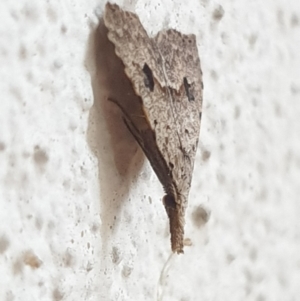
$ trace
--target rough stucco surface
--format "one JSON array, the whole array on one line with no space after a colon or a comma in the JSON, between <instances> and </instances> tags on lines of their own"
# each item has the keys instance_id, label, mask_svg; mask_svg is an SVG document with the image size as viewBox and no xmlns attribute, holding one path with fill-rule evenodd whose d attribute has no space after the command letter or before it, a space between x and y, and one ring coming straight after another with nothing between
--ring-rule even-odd
<instances>
[{"instance_id":1,"label":"rough stucco surface","mask_svg":"<svg viewBox=\"0 0 300 301\"><path fill-rule=\"evenodd\" d=\"M183 255L173 257L164 269L170 254L170 247L167 216L161 203L162 189L144 156L122 123L117 108L103 100L106 96L97 83L94 48L98 21L106 1L15 1L1 0L0 8L0 222L0 300L164 300L297 301L300 294L300 183L300 54L300 1L253 1L225 1L221 3L213 1L118 1L122 7L136 12L151 35L163 28L172 27L184 32L196 34L204 77L204 103L200 145L197 155L187 215L186 236L192 242Z\"/></svg>"}]
</instances>

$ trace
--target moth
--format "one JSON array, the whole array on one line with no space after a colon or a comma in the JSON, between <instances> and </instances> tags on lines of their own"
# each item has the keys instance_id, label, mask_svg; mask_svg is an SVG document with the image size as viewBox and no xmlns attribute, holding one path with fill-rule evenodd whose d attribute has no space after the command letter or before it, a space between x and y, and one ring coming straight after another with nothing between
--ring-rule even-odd
<instances>
[{"instance_id":1,"label":"moth","mask_svg":"<svg viewBox=\"0 0 300 301\"><path fill-rule=\"evenodd\" d=\"M163 203L169 219L172 252L183 253L185 216L199 136L202 108L202 93L203 87L202 76L195 35L189 35L183 34L173 29L162 30L154 37L149 37L136 14L121 9L118 5L107 3L105 9L103 19L107 34L108 40L112 43L115 54L120 59L126 79L121 81L114 80L114 96L108 98L119 106L122 112L124 122L144 152L163 187L165 192ZM117 91L121 85L127 85L129 88L121 93ZM111 60L105 63L110 64Z\"/></svg>"}]
</instances>

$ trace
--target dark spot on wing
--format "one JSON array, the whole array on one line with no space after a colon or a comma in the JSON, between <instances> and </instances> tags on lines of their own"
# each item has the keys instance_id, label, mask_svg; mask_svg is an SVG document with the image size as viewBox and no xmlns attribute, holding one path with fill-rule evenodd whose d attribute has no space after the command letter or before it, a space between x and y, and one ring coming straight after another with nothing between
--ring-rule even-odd
<instances>
[{"instance_id":1,"label":"dark spot on wing","mask_svg":"<svg viewBox=\"0 0 300 301\"><path fill-rule=\"evenodd\" d=\"M150 89L151 93L154 89L154 81L152 71L146 63L145 62L143 69L144 75L145 73L144 82L146 87Z\"/></svg>"},{"instance_id":2,"label":"dark spot on wing","mask_svg":"<svg viewBox=\"0 0 300 301\"><path fill-rule=\"evenodd\" d=\"M184 85L186 93L187 96L189 101L194 101L194 97L192 93L190 88L191 86L188 82L186 77L184 77L183 80Z\"/></svg>"}]
</instances>

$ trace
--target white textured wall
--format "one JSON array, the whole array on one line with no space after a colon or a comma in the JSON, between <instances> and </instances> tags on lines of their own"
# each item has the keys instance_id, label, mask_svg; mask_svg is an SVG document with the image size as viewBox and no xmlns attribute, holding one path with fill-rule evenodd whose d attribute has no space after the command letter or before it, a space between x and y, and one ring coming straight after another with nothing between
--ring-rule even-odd
<instances>
[{"instance_id":1,"label":"white textured wall","mask_svg":"<svg viewBox=\"0 0 300 301\"><path fill-rule=\"evenodd\" d=\"M167 217L161 201L163 191L155 175L131 136L122 124L117 109L101 100L106 96L97 84L94 48L95 30L106 1L44 1L40 0L22 1L1 0L0 5L0 292L0 300L142 300L159 300L200 301L242 301L297 301L300 295L300 77L300 2L279 0L251 1L161 1L118 1L122 7L136 12L149 32L154 33L163 28L172 27L197 36L204 77L204 103L200 145L197 157L187 216L186 235L194 245L185 248L185 254L173 258L167 270L161 273L170 254L170 247Z\"/></svg>"}]
</instances>

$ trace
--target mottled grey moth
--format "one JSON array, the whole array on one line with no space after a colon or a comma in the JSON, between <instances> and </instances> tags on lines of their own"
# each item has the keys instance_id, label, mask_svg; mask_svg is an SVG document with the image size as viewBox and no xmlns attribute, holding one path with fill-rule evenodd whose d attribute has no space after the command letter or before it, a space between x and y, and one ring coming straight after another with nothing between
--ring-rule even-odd
<instances>
[{"instance_id":1,"label":"mottled grey moth","mask_svg":"<svg viewBox=\"0 0 300 301\"><path fill-rule=\"evenodd\" d=\"M149 37L136 14L121 9L118 5L107 3L103 19L108 38L113 45L115 53L122 63L124 71L131 86L131 90L121 95L115 92L116 97L110 97L120 108L126 125L144 152L162 185L166 194L163 198L163 203L169 218L172 252L183 253L185 216L199 134L202 108L202 76L195 35L186 35L172 29L162 30L153 38ZM115 81L115 89L126 82L119 83Z\"/></svg>"}]
</instances>

